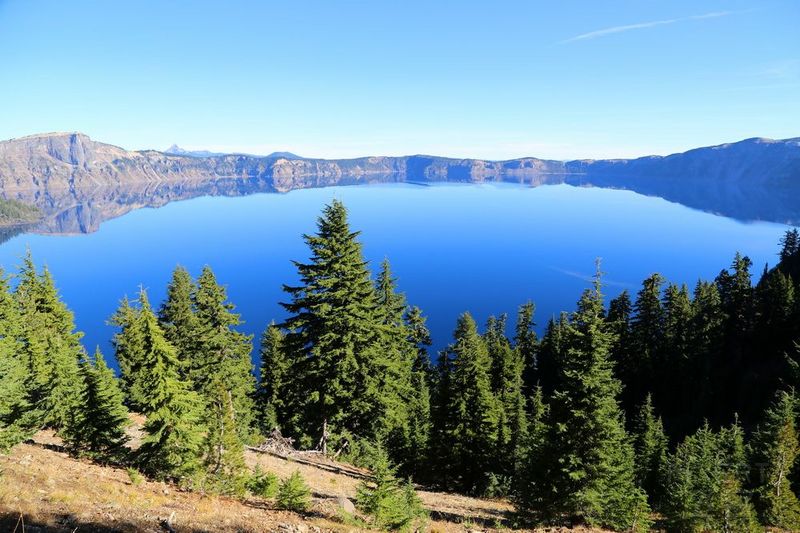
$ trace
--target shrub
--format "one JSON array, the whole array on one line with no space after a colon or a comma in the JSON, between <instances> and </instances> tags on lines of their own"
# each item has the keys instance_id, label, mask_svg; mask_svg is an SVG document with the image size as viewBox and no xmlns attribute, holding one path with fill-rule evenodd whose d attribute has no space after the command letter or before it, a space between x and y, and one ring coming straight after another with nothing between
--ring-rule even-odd
<instances>
[{"instance_id":1,"label":"shrub","mask_svg":"<svg viewBox=\"0 0 800 533\"><path fill-rule=\"evenodd\" d=\"M144 479L140 472L134 468L126 468L126 470L132 485L137 486L141 485Z\"/></svg>"},{"instance_id":2,"label":"shrub","mask_svg":"<svg viewBox=\"0 0 800 533\"><path fill-rule=\"evenodd\" d=\"M298 512L302 512L308 509L310 502L310 490L299 471L295 471L292 475L281 482L277 495L277 508Z\"/></svg>"},{"instance_id":3,"label":"shrub","mask_svg":"<svg viewBox=\"0 0 800 533\"><path fill-rule=\"evenodd\" d=\"M423 526L427 515L415 490L410 480L401 486L395 476L396 469L391 465L385 452L380 448L376 448L372 463L372 477L368 480L361 483L358 488L356 502L357 506L362 512L371 517L374 526L382 529L397 530L419 529Z\"/></svg>"},{"instance_id":4,"label":"shrub","mask_svg":"<svg viewBox=\"0 0 800 533\"><path fill-rule=\"evenodd\" d=\"M274 498L278 492L279 480L277 476L269 472L265 472L257 465L252 474L248 479L246 486L248 491L255 496L266 498Z\"/></svg>"}]
</instances>

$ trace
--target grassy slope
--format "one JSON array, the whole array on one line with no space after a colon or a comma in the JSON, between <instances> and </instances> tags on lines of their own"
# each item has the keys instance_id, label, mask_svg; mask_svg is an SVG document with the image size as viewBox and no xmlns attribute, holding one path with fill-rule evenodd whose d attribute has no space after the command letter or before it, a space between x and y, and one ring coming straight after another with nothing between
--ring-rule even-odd
<instances>
[{"instance_id":1,"label":"grassy slope","mask_svg":"<svg viewBox=\"0 0 800 533\"><path fill-rule=\"evenodd\" d=\"M18 445L9 456L0 456L0 531L13 531L21 514L27 525L26 531L103 532L164 531L162 522L172 516L171 524L177 532L214 531L266 532L275 531L315 533L325 531L352 531L353 527L343 524L338 518L336 499L342 496L352 498L364 472L344 464L328 461L314 465L301 460L289 460L248 450L246 460L251 467L258 464L282 478L299 468L313 490L313 506L309 514L303 515L276 510L272 501L253 498L244 501L180 491L171 485L148 481L134 484L125 470L76 459L59 450L60 441L49 432L40 432L32 443ZM503 527L505 514L512 507L506 502L485 500L450 494L420 491L420 495L431 514L430 531L453 532L477 529L485 531Z\"/></svg>"}]
</instances>

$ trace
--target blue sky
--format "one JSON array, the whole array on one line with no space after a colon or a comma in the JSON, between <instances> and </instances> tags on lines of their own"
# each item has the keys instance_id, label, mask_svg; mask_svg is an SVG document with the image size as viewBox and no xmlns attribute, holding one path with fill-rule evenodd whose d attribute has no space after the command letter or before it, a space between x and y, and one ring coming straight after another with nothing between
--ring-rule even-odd
<instances>
[{"instance_id":1,"label":"blue sky","mask_svg":"<svg viewBox=\"0 0 800 533\"><path fill-rule=\"evenodd\" d=\"M189 148L264 153L282 149L320 158L421 153L501 159L528 155L561 159L581 157L620 157L667 153L754 136L781 138L800 136L800 2L793 0L686 1L682 0L576 1L393 1L191 2L157 1L117 2L0 0L0 139L47 131L82 131L97 139L133 149L166 147L173 143Z\"/></svg>"}]
</instances>

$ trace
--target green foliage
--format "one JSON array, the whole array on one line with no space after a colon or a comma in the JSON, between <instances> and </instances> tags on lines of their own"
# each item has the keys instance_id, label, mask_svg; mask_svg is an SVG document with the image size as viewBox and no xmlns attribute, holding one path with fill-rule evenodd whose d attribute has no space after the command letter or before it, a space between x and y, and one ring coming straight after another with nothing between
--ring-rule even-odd
<instances>
[{"instance_id":1,"label":"green foliage","mask_svg":"<svg viewBox=\"0 0 800 533\"><path fill-rule=\"evenodd\" d=\"M479 494L483 492L489 475L496 463L495 456L501 409L492 391L490 373L491 363L485 340L478 334L476 324L468 312L459 317L454 335L452 370L450 372L447 438L449 443L451 475L461 490L472 493Z\"/></svg>"},{"instance_id":2,"label":"green foliage","mask_svg":"<svg viewBox=\"0 0 800 533\"><path fill-rule=\"evenodd\" d=\"M547 432L541 445L532 448L527 471L534 473L534 478L522 486L517 499L521 510L544 522L559 523L578 520L590 525L629 530L646 531L649 526L649 510L644 492L635 486L633 449L622 423L622 413L616 399L620 389L619 382L613 377L609 353L614 338L604 319L599 273L593 290L585 291L568 326L566 343L555 384L555 390L550 399L546 424Z\"/></svg>"},{"instance_id":3,"label":"green foliage","mask_svg":"<svg viewBox=\"0 0 800 533\"><path fill-rule=\"evenodd\" d=\"M380 529L399 530L420 529L424 524L426 513L416 493L410 480L401 486L396 477L396 469L392 467L385 451L379 447L374 455L371 468L371 477L359 485L357 489L356 506L364 513L370 517L372 525Z\"/></svg>"},{"instance_id":4,"label":"green foliage","mask_svg":"<svg viewBox=\"0 0 800 533\"><path fill-rule=\"evenodd\" d=\"M753 436L752 445L752 462L756 476L756 506L763 523L769 526L787 530L800 530L800 502L792 489L790 476L800 451L796 426L796 400L794 395L781 391L776 396L774 403L766 412L763 421Z\"/></svg>"},{"instance_id":5,"label":"green foliage","mask_svg":"<svg viewBox=\"0 0 800 533\"><path fill-rule=\"evenodd\" d=\"M147 417L144 427L145 436L137 453L139 463L144 470L154 476L179 479L192 477L199 471L202 440L204 429L201 423L202 402L196 393L192 391L190 385L180 377L180 363L174 348L167 342L148 301L146 293L142 290L139 296L139 316L142 338L142 359L138 369L140 375L137 379L142 395L142 413Z\"/></svg>"},{"instance_id":6,"label":"green foliage","mask_svg":"<svg viewBox=\"0 0 800 533\"><path fill-rule=\"evenodd\" d=\"M224 382L232 401L235 429L243 443L251 440L255 424L255 410L253 400L255 392L255 382L251 358L252 338L236 330L241 323L240 315L233 313L234 305L227 301L226 288L219 284L210 268L205 266L197 281L197 289L193 296L197 324L192 341L184 340L181 344L192 342L196 350L188 362L188 375L196 390L207 404L215 402L217 397L216 382Z\"/></svg>"},{"instance_id":7,"label":"green foliage","mask_svg":"<svg viewBox=\"0 0 800 533\"><path fill-rule=\"evenodd\" d=\"M257 464L254 470L247 480L246 487L248 492L256 496L267 499L273 498L277 495L280 482L279 478L273 473L263 471Z\"/></svg>"},{"instance_id":8,"label":"green foliage","mask_svg":"<svg viewBox=\"0 0 800 533\"><path fill-rule=\"evenodd\" d=\"M80 377L82 381L82 392L74 422L65 436L65 440L73 449L103 458L118 458L123 452L123 446L127 439L125 429L130 423L127 410L123 403L123 396L113 372L107 365L99 349L95 352L94 361L85 356L80 365Z\"/></svg>"},{"instance_id":9,"label":"green foliage","mask_svg":"<svg viewBox=\"0 0 800 533\"><path fill-rule=\"evenodd\" d=\"M660 477L666 462L668 441L664 433L662 421L655 416L650 394L648 395L633 422L633 443L635 455L635 476L637 484L649 495L651 504L658 504L661 497Z\"/></svg>"},{"instance_id":10,"label":"green foliage","mask_svg":"<svg viewBox=\"0 0 800 533\"><path fill-rule=\"evenodd\" d=\"M34 431L34 422L29 415L31 407L27 390L28 374L24 359L20 355L19 338L22 326L17 306L9 290L9 279L0 271L0 453L6 452L14 445L25 439Z\"/></svg>"},{"instance_id":11,"label":"green foliage","mask_svg":"<svg viewBox=\"0 0 800 533\"><path fill-rule=\"evenodd\" d=\"M115 351L115 357L120 369L120 383L128 406L135 411L142 411L146 400L142 389L141 379L143 375L141 371L145 356L144 335L140 310L136 307L125 297L120 303L119 307L109 321L110 324L117 327L119 331L115 333L112 341Z\"/></svg>"},{"instance_id":12,"label":"green foliage","mask_svg":"<svg viewBox=\"0 0 800 533\"><path fill-rule=\"evenodd\" d=\"M298 512L304 512L310 507L310 490L299 471L295 471L287 478L281 482L277 493L276 501L278 508Z\"/></svg>"},{"instance_id":13,"label":"green foliage","mask_svg":"<svg viewBox=\"0 0 800 533\"><path fill-rule=\"evenodd\" d=\"M140 472L136 469L132 467L125 468L128 475L130 481L133 486L138 486L143 483L144 479Z\"/></svg>"},{"instance_id":14,"label":"green foliage","mask_svg":"<svg viewBox=\"0 0 800 533\"><path fill-rule=\"evenodd\" d=\"M237 432L233 396L229 388L222 381L217 381L214 386L216 393L214 400L206 406L208 410L206 418L208 425L205 444L206 448L206 465L208 473L208 480L214 491L223 494L241 496L246 490L247 479L244 455L244 446Z\"/></svg>"},{"instance_id":15,"label":"green foliage","mask_svg":"<svg viewBox=\"0 0 800 533\"><path fill-rule=\"evenodd\" d=\"M84 352L80 344L81 333L75 331L73 315L61 300L49 272L46 268L41 275L37 273L32 257L29 252L24 259L19 275L20 280L14 295L19 307L21 328L19 356L27 368L27 395L33 410L28 415L36 422L31 425L49 427L60 431L72 423L81 391L80 380L78 376L78 362Z\"/></svg>"},{"instance_id":16,"label":"green foliage","mask_svg":"<svg viewBox=\"0 0 800 533\"><path fill-rule=\"evenodd\" d=\"M663 510L668 525L672 530L684 532L705 531L731 531L742 532L758 530L753 509L743 488L747 471L741 429L736 425L716 433L706 425L693 435L686 438L668 458L664 478L665 496Z\"/></svg>"},{"instance_id":17,"label":"green foliage","mask_svg":"<svg viewBox=\"0 0 800 533\"><path fill-rule=\"evenodd\" d=\"M290 391L286 390L285 386L289 379L288 373L290 369L283 343L284 334L273 322L267 328L262 336L260 352L261 360L259 389L257 394L259 417L259 424L262 430L266 434L282 425L278 413L285 413L285 399Z\"/></svg>"},{"instance_id":18,"label":"green foliage","mask_svg":"<svg viewBox=\"0 0 800 533\"><path fill-rule=\"evenodd\" d=\"M158 317L166 339L175 347L181 364L182 376L187 378L198 350L197 342L198 328L199 324L194 309L193 296L197 289L195 284L187 270L179 265L174 271L170 282L167 287L167 297L159 310Z\"/></svg>"}]
</instances>

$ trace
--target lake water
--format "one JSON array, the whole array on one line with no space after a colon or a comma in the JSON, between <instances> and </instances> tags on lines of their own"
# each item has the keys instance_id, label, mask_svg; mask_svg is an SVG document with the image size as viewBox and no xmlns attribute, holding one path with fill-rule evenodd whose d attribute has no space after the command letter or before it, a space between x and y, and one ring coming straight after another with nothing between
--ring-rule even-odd
<instances>
[{"instance_id":1,"label":"lake water","mask_svg":"<svg viewBox=\"0 0 800 533\"><path fill-rule=\"evenodd\" d=\"M542 327L550 316L572 308L594 270L594 258L601 257L609 298L626 288L635 294L642 279L657 270L672 281L693 285L698 278L711 279L740 251L753 259L755 273L776 260L779 239L787 226L773 223L737 221L627 191L559 185L534 187L496 183L488 184L387 184L299 190L284 194L258 194L242 197L205 197L171 203L158 209L141 209L103 223L96 233L69 236L21 234L0 245L0 263L7 271L15 269L28 246L38 264L48 265L66 302L75 313L78 328L86 333L84 344L92 351L97 344L110 355L113 329L105 323L124 295L135 295L140 284L148 288L154 305L162 299L174 265L182 264L195 276L206 263L212 267L245 321L243 331L258 335L271 320L280 321L284 315L278 302L286 298L280 287L297 279L291 260L306 260L308 253L300 235L314 231L316 219L324 204L337 197L350 209L352 227L361 230L365 253L375 269L385 256L390 259L401 290L427 314L437 349L450 341L457 314L468 309L482 323L490 314L509 313L512 324L517 307L529 299L537 304L536 322Z\"/></svg>"}]
</instances>

